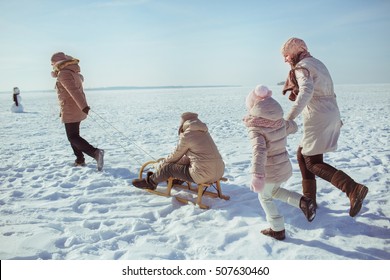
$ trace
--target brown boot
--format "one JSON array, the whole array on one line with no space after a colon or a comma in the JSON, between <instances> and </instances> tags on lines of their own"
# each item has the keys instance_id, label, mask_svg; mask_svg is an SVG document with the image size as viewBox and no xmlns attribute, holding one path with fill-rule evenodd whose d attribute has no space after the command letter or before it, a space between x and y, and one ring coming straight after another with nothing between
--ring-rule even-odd
<instances>
[{"instance_id":1,"label":"brown boot","mask_svg":"<svg viewBox=\"0 0 390 280\"><path fill-rule=\"evenodd\" d=\"M316 193L317 189L316 184L316 180L314 179L303 179L302 182L303 195L308 198L312 199L313 203L315 208L317 208L316 199Z\"/></svg>"},{"instance_id":2,"label":"brown boot","mask_svg":"<svg viewBox=\"0 0 390 280\"><path fill-rule=\"evenodd\" d=\"M314 219L316 215L316 209L314 205L314 203L312 199L304 196L302 196L300 202L300 208L303 212L306 218L309 222L312 222Z\"/></svg>"},{"instance_id":3,"label":"brown boot","mask_svg":"<svg viewBox=\"0 0 390 280\"><path fill-rule=\"evenodd\" d=\"M350 199L350 203L351 205L349 213L350 216L353 217L357 215L361 209L363 202L363 201L366 196L368 192L368 188L366 186L359 184L356 185L356 186L349 197Z\"/></svg>"},{"instance_id":4,"label":"brown boot","mask_svg":"<svg viewBox=\"0 0 390 280\"><path fill-rule=\"evenodd\" d=\"M338 170L333 176L331 182L332 184L341 190L346 193L346 194L350 200L350 208L349 214L352 218L357 215L361 209L363 201L366 196L368 192L368 188L365 186L357 183L350 177L342 171Z\"/></svg>"},{"instance_id":5,"label":"brown boot","mask_svg":"<svg viewBox=\"0 0 390 280\"><path fill-rule=\"evenodd\" d=\"M274 231L270 228L260 231L262 232L261 233L267 236L269 236L278 240L284 240L285 238L285 230L279 231Z\"/></svg>"},{"instance_id":6,"label":"brown boot","mask_svg":"<svg viewBox=\"0 0 390 280\"><path fill-rule=\"evenodd\" d=\"M154 190L157 188L157 184L152 181L150 177L152 174L153 176L153 172L147 172L147 175L145 179L134 179L132 182L133 185L138 188L143 189L147 189Z\"/></svg>"}]
</instances>

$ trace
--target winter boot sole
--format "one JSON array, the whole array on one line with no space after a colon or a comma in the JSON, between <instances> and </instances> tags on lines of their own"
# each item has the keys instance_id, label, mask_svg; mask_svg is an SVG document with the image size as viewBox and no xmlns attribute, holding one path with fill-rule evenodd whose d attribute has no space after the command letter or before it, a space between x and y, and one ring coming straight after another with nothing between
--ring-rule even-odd
<instances>
[{"instance_id":1,"label":"winter boot sole","mask_svg":"<svg viewBox=\"0 0 390 280\"><path fill-rule=\"evenodd\" d=\"M363 202L363 201L366 196L368 192L368 188L366 186L362 186L359 191L357 195L355 200L351 206L349 214L352 217L356 216L359 212L361 209Z\"/></svg>"}]
</instances>

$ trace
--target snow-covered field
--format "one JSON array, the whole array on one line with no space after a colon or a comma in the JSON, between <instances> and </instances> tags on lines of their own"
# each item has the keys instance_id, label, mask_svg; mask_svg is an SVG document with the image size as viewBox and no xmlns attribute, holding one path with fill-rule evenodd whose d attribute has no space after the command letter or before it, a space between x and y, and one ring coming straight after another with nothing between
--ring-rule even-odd
<instances>
[{"instance_id":1,"label":"snow-covered field","mask_svg":"<svg viewBox=\"0 0 390 280\"><path fill-rule=\"evenodd\" d=\"M106 150L104 171L97 173L95 162L87 157L87 167L72 167L74 157L58 115L57 96L52 92L21 92L25 113L11 113L12 93L0 93L0 129L1 133L0 154L0 259L111 260L255 260L337 260L341 259L366 260L390 260L390 176L389 172L390 154L389 139L390 85L340 85L335 87L344 124L337 152L325 155L327 161L369 187L369 192L359 215L354 218L348 217L349 200L343 193L323 180L318 180L318 209L316 218L311 224L306 221L300 210L282 203L277 204L285 216L287 239L281 242L262 235L258 232L268 226L256 194L249 191L251 150L245 127L240 119L246 114L244 101L250 87L96 91L86 91L87 98L92 110L88 119L82 123L81 134L92 144ZM183 205L173 198L155 196L132 187L131 182L144 162L166 156L177 143L177 130L180 114L186 111L198 112L201 120L208 124L211 133L226 163L225 176L230 180L222 185L223 192L232 198L228 201L208 198L204 199L211 206L211 210L203 210L191 205ZM302 129L288 137L288 149L294 169L293 177L287 182L287 188L301 192L300 175L295 155ZM286 113L291 104L281 93L281 86L273 86L274 98L280 102Z\"/></svg>"}]
</instances>

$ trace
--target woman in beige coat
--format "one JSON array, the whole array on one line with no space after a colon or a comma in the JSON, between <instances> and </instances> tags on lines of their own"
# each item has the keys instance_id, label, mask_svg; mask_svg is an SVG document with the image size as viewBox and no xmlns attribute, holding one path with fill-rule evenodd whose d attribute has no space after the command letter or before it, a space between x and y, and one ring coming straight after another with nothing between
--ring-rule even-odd
<instances>
[{"instance_id":1,"label":"woman in beige coat","mask_svg":"<svg viewBox=\"0 0 390 280\"><path fill-rule=\"evenodd\" d=\"M218 180L223 176L225 165L219 152L211 136L208 131L207 125L198 119L198 114L189 112L181 114L181 121L179 129L179 141L174 151L164 159L156 173L148 173L146 179L137 179L133 180L133 185L139 188L156 189L158 183L165 181L171 177L185 181L194 182L198 184L205 183L212 183Z\"/></svg>"},{"instance_id":2,"label":"woman in beige coat","mask_svg":"<svg viewBox=\"0 0 390 280\"><path fill-rule=\"evenodd\" d=\"M292 167L286 147L287 143L287 135L297 131L297 125L293 120L285 121L283 118L283 110L279 103L271 97L272 93L266 86L258 85L254 90L250 92L246 99L246 103L249 115L244 118L244 122L247 127L253 150L252 163L252 177L251 190L258 193L260 202L266 214L266 218L270 225L270 228L260 231L265 235L281 240L285 239L285 234L284 217L280 214L274 201L274 199L282 201L302 210L309 223L315 218L315 207L312 200L300 194L281 187L292 175Z\"/></svg>"},{"instance_id":3,"label":"woman in beige coat","mask_svg":"<svg viewBox=\"0 0 390 280\"><path fill-rule=\"evenodd\" d=\"M316 200L316 183L315 176L319 176L332 184L344 192L350 200L350 206L349 215L353 217L358 214L362 206L363 201L368 191L367 187L356 182L350 177L342 171L335 168L328 164L323 162L323 154L329 152L336 150L340 131L342 124L334 90L333 82L326 66L319 60L311 56L304 41L297 38L291 38L282 46L282 53L286 62L291 65L291 69L283 90L283 94L290 91L289 99L295 102L287 116L287 120L293 120L302 113L303 117L303 137L297 151L297 157L302 176L303 194Z\"/></svg>"},{"instance_id":4,"label":"woman in beige coat","mask_svg":"<svg viewBox=\"0 0 390 280\"><path fill-rule=\"evenodd\" d=\"M88 106L82 84L83 78L80 73L79 60L67 55L62 52L57 52L51 58L51 65L53 66L52 77L56 78L56 88L61 111L60 113L61 119L65 126L66 133L76 158L73 166L84 166L85 162L84 153L95 159L97 162L97 167L100 172L103 167L104 150L96 148L89 144L85 139L80 136L80 124L82 120L86 119L88 113L91 107Z\"/></svg>"}]
</instances>

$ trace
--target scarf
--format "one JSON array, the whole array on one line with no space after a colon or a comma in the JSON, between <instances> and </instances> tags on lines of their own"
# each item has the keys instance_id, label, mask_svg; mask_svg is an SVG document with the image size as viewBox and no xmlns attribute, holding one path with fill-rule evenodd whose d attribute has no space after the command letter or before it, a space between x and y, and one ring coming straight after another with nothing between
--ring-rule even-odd
<instances>
[{"instance_id":1,"label":"scarf","mask_svg":"<svg viewBox=\"0 0 390 280\"><path fill-rule=\"evenodd\" d=\"M276 121L260 117L255 117L248 115L243 118L243 121L246 127L256 127L275 128L279 128L283 126L284 124L284 119L280 119L276 120Z\"/></svg>"},{"instance_id":2,"label":"scarf","mask_svg":"<svg viewBox=\"0 0 390 280\"><path fill-rule=\"evenodd\" d=\"M17 95L19 94L13 94L13 101L14 101L16 106L20 105L18 104Z\"/></svg>"},{"instance_id":3,"label":"scarf","mask_svg":"<svg viewBox=\"0 0 390 280\"><path fill-rule=\"evenodd\" d=\"M303 70L303 69L307 71L307 72L310 77L310 73L308 69L303 67L296 67L296 64L302 60L303 59L308 57L312 57L309 52L305 51L300 52L294 59L293 57L293 64L291 70L290 70L285 83L282 91L284 96L288 91L292 91L291 92L288 98L292 101L295 101L297 96L298 96L299 90L299 86L296 78L295 71L300 69Z\"/></svg>"},{"instance_id":4,"label":"scarf","mask_svg":"<svg viewBox=\"0 0 390 280\"><path fill-rule=\"evenodd\" d=\"M297 82L295 74L295 69L291 69L289 72L288 76L284 85L282 92L284 96L288 91L291 91L288 98L292 101L295 101L297 96L298 96L299 90L298 82Z\"/></svg>"}]
</instances>

